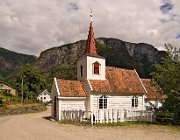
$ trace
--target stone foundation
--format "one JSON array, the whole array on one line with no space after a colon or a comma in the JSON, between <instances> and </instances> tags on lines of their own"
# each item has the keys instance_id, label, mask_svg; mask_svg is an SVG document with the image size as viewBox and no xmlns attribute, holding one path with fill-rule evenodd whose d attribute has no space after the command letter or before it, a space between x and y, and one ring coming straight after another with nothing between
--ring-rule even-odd
<instances>
[{"instance_id":1,"label":"stone foundation","mask_svg":"<svg viewBox=\"0 0 180 140\"><path fill-rule=\"evenodd\" d=\"M1 109L0 112L0 117L10 115L16 115L20 114L33 113L42 111L46 110L46 107L42 105L34 105L30 106L20 106L9 109Z\"/></svg>"}]
</instances>

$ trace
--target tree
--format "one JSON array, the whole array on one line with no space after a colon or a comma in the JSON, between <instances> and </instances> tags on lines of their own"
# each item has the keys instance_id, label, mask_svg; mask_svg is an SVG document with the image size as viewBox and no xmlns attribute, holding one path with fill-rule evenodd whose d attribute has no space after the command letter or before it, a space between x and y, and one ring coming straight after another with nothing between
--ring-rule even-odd
<instances>
[{"instance_id":1,"label":"tree","mask_svg":"<svg viewBox=\"0 0 180 140\"><path fill-rule=\"evenodd\" d=\"M164 110L169 112L173 112L176 116L177 121L179 118L180 120L180 62L174 61L172 60L170 56L165 56L167 57L162 58L162 60L160 64L155 64L155 68L156 70L152 73L151 74L152 78L157 82L160 87L167 96L168 97L165 101L164 106Z\"/></svg>"},{"instance_id":2,"label":"tree","mask_svg":"<svg viewBox=\"0 0 180 140\"><path fill-rule=\"evenodd\" d=\"M17 88L18 93L19 97L23 96L21 95L22 91L22 78L23 80L23 94L24 92L23 98L29 101L30 100L35 100L38 95L38 91L39 91L45 88L46 86L46 77L41 74L41 71L40 71L36 69L32 68L32 66L28 64L29 65L26 65L22 66L17 75L17 76L16 80L15 85Z\"/></svg>"},{"instance_id":3,"label":"tree","mask_svg":"<svg viewBox=\"0 0 180 140\"><path fill-rule=\"evenodd\" d=\"M167 43L169 44L165 44L165 49L166 47L167 52L171 58L175 61L180 61L180 48L178 49L179 48L172 46L174 45Z\"/></svg>"}]
</instances>

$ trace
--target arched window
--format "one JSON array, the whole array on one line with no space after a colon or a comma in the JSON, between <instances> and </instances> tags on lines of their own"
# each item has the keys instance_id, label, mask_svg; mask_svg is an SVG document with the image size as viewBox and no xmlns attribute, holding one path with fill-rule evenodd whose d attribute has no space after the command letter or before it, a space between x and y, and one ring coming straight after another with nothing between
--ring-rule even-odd
<instances>
[{"instance_id":1,"label":"arched window","mask_svg":"<svg viewBox=\"0 0 180 140\"><path fill-rule=\"evenodd\" d=\"M93 73L96 74L100 74L100 64L98 62L94 62L96 63L93 63Z\"/></svg>"},{"instance_id":2,"label":"arched window","mask_svg":"<svg viewBox=\"0 0 180 140\"><path fill-rule=\"evenodd\" d=\"M101 96L99 99L99 109L107 109L107 97L105 96Z\"/></svg>"},{"instance_id":3,"label":"arched window","mask_svg":"<svg viewBox=\"0 0 180 140\"><path fill-rule=\"evenodd\" d=\"M138 107L138 97L137 96L133 96L132 99L132 107Z\"/></svg>"}]
</instances>

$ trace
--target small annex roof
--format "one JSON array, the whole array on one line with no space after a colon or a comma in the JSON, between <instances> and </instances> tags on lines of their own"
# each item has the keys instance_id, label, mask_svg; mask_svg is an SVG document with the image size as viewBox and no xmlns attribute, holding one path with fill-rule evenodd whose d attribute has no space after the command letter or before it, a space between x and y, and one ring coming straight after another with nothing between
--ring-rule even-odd
<instances>
[{"instance_id":1,"label":"small annex roof","mask_svg":"<svg viewBox=\"0 0 180 140\"><path fill-rule=\"evenodd\" d=\"M83 89L82 85L80 81L70 80L65 80L57 79L57 83L61 98L62 97L86 97L86 94L84 90Z\"/></svg>"},{"instance_id":2,"label":"small annex roof","mask_svg":"<svg viewBox=\"0 0 180 140\"><path fill-rule=\"evenodd\" d=\"M49 95L50 95L50 94L47 89L42 89L44 90L40 90L38 93L38 95L41 95L45 93Z\"/></svg>"},{"instance_id":3,"label":"small annex roof","mask_svg":"<svg viewBox=\"0 0 180 140\"><path fill-rule=\"evenodd\" d=\"M4 84L15 90L14 87L13 87L9 84L3 81L0 81L0 84Z\"/></svg>"},{"instance_id":4,"label":"small annex roof","mask_svg":"<svg viewBox=\"0 0 180 140\"><path fill-rule=\"evenodd\" d=\"M113 95L141 95L145 94L145 91L135 70L130 70L118 68L112 67L106 67L106 80L90 80L90 83L92 87L93 92L96 93L100 93Z\"/></svg>"},{"instance_id":5,"label":"small annex roof","mask_svg":"<svg viewBox=\"0 0 180 140\"><path fill-rule=\"evenodd\" d=\"M167 96L163 94L163 92L159 89L157 85L152 84L150 79L141 79L147 91L148 92L144 95L147 97L147 100L163 100L167 98Z\"/></svg>"}]
</instances>

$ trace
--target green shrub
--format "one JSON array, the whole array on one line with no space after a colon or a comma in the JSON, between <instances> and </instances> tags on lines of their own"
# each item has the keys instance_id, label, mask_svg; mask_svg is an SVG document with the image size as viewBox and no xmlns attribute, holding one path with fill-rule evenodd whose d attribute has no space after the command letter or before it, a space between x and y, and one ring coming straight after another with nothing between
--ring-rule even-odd
<instances>
[{"instance_id":1,"label":"green shrub","mask_svg":"<svg viewBox=\"0 0 180 140\"><path fill-rule=\"evenodd\" d=\"M161 124L174 124L174 120L175 122L174 117L174 113L164 112L157 112L156 115L156 123Z\"/></svg>"},{"instance_id":2,"label":"green shrub","mask_svg":"<svg viewBox=\"0 0 180 140\"><path fill-rule=\"evenodd\" d=\"M3 99L4 98L0 97L0 106L4 105L3 104Z\"/></svg>"}]
</instances>

